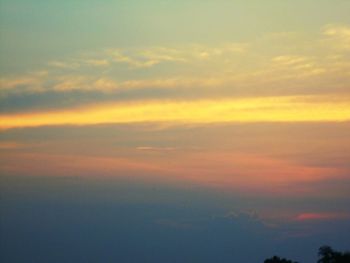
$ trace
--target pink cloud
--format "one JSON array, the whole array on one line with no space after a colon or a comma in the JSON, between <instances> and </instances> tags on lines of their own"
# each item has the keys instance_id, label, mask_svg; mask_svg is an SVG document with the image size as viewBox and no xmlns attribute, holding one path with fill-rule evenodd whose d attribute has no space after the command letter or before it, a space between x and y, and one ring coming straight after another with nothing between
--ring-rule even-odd
<instances>
[{"instance_id":1,"label":"pink cloud","mask_svg":"<svg viewBox=\"0 0 350 263\"><path fill-rule=\"evenodd\" d=\"M304 221L325 220L344 219L348 219L350 218L350 214L344 213L329 213L325 212L327 213L304 213L297 215L296 220L299 221Z\"/></svg>"}]
</instances>

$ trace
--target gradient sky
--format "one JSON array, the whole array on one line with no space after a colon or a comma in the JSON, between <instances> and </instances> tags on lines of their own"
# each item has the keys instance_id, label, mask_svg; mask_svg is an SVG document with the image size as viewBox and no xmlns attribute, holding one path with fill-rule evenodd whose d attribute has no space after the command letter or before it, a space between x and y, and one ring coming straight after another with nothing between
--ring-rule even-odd
<instances>
[{"instance_id":1,"label":"gradient sky","mask_svg":"<svg viewBox=\"0 0 350 263\"><path fill-rule=\"evenodd\" d=\"M0 0L0 154L2 230L0 249L7 262L88 262L100 262L101 257L108 262L211 262L219 256L222 262L260 262L276 253L303 262L315 261L318 247L326 243L337 249L349 249L350 212L350 2L346 0L254 0L218 1L180 0L78 1ZM69 248L67 252L55 253L55 247ZM53 234L53 244L44 243ZM24 242L32 244L22 250Z\"/></svg>"}]
</instances>

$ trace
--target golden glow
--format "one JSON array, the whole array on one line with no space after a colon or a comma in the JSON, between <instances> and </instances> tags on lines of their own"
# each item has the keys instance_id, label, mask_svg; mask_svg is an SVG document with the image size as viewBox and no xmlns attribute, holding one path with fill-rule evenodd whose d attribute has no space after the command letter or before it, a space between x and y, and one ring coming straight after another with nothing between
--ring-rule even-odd
<instances>
[{"instance_id":1,"label":"golden glow","mask_svg":"<svg viewBox=\"0 0 350 263\"><path fill-rule=\"evenodd\" d=\"M31 127L51 125L90 125L108 123L164 122L180 124L220 123L227 122L279 122L346 121L350 120L350 103L347 101L334 101L327 102L325 96L291 96L287 97L277 97L255 98L210 100L178 101L155 101L139 103L133 103L105 104L97 106L66 110L57 111L20 114L0 115L0 129L7 129L21 127Z\"/></svg>"}]
</instances>

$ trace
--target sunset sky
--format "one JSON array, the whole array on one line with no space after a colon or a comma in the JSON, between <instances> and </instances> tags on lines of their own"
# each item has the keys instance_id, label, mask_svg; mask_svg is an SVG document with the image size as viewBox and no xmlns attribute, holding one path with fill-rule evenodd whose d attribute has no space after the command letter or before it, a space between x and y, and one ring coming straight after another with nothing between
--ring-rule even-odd
<instances>
[{"instance_id":1,"label":"sunset sky","mask_svg":"<svg viewBox=\"0 0 350 263\"><path fill-rule=\"evenodd\" d=\"M317 248L326 243L339 250L350 250L350 1L344 0L127 0L44 1L38 0L0 0L0 140L1 226L0 249L5 262L215 262L259 263L275 254L305 263L317 261Z\"/></svg>"}]
</instances>

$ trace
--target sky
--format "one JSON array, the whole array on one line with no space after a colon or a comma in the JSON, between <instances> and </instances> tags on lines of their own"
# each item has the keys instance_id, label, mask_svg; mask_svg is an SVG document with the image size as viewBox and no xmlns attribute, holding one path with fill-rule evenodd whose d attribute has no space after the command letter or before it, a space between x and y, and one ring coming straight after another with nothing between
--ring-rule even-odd
<instances>
[{"instance_id":1,"label":"sky","mask_svg":"<svg viewBox=\"0 0 350 263\"><path fill-rule=\"evenodd\" d=\"M303 262L317 262L317 248L326 244L340 250L350 249L350 28L350 2L346 0L215 0L176 0L82 1L0 0L0 231L0 251L4 262L218 262L258 263L276 255Z\"/></svg>"}]
</instances>

